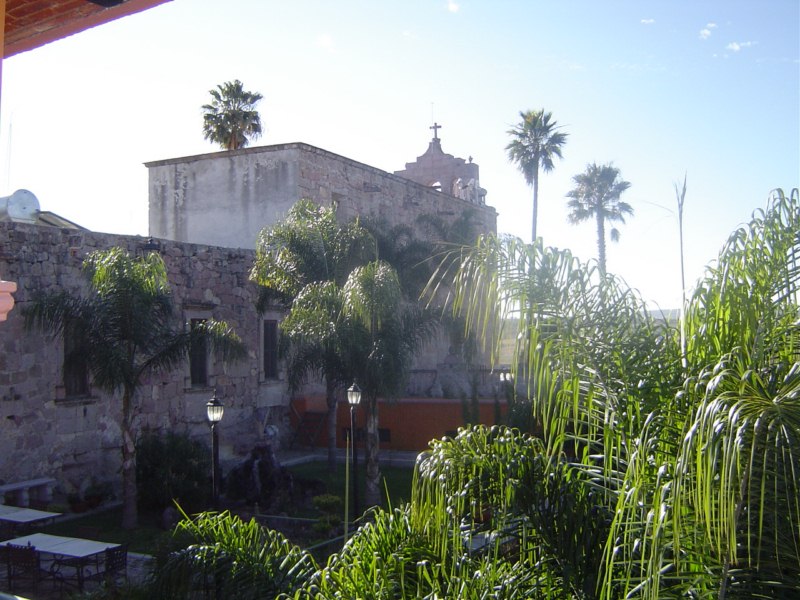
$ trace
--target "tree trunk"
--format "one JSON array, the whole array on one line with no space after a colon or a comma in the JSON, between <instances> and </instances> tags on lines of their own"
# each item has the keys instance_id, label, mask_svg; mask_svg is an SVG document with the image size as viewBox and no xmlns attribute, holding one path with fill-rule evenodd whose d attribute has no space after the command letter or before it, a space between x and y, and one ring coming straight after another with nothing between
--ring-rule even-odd
<instances>
[{"instance_id":1,"label":"tree trunk","mask_svg":"<svg viewBox=\"0 0 800 600\"><path fill-rule=\"evenodd\" d=\"M535 244L537 237L537 231L538 209L538 173L534 173L533 178L533 198L532 221L532 237L531 242Z\"/></svg>"},{"instance_id":2,"label":"tree trunk","mask_svg":"<svg viewBox=\"0 0 800 600\"><path fill-rule=\"evenodd\" d=\"M132 392L126 389L123 393L122 406L122 422L121 426L122 444L122 478L123 508L122 525L123 529L130 530L136 528L138 524L135 443L133 432L132 415Z\"/></svg>"},{"instance_id":3,"label":"tree trunk","mask_svg":"<svg viewBox=\"0 0 800 600\"><path fill-rule=\"evenodd\" d=\"M365 497L365 507L379 506L381 497L380 490L379 445L379 432L378 428L379 422L377 398L369 398L367 406L366 433L366 474Z\"/></svg>"},{"instance_id":4,"label":"tree trunk","mask_svg":"<svg viewBox=\"0 0 800 600\"><path fill-rule=\"evenodd\" d=\"M606 248L604 232L604 220L602 215L598 211L597 220L598 252L598 259L600 271L602 275L606 275Z\"/></svg>"},{"instance_id":5,"label":"tree trunk","mask_svg":"<svg viewBox=\"0 0 800 600\"><path fill-rule=\"evenodd\" d=\"M328 413L327 418L328 448L328 468L332 473L336 468L337 424L337 404L336 391L334 383L326 378L326 397Z\"/></svg>"}]
</instances>

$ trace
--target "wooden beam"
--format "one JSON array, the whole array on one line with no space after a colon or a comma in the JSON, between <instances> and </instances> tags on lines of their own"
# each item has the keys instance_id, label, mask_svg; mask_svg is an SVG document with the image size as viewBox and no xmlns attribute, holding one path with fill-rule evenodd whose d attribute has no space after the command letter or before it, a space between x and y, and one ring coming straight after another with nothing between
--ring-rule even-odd
<instances>
[{"instance_id":1,"label":"wooden beam","mask_svg":"<svg viewBox=\"0 0 800 600\"><path fill-rule=\"evenodd\" d=\"M4 56L7 57L42 46L46 44L75 34L90 28L139 12L155 7L171 0L127 0L124 2L111 8L96 10L84 16L68 19L39 31L31 27L31 33L1 46L4 50ZM4 5L2 14L6 15L6 9ZM2 0L2 4L6 5L6 0Z\"/></svg>"}]
</instances>

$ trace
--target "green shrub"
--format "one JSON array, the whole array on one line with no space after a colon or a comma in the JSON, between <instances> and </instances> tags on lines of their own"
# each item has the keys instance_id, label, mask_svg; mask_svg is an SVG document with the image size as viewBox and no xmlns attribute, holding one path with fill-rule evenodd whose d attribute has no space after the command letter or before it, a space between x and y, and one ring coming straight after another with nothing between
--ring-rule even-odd
<instances>
[{"instance_id":1,"label":"green shrub","mask_svg":"<svg viewBox=\"0 0 800 600\"><path fill-rule=\"evenodd\" d=\"M178 599L182 598L269 599L280 597L282 593L291 594L307 581L319 569L312 555L296 546L280 533L260 526L254 519L246 522L226 511L222 513L202 513L191 519L185 516L176 529L176 535L184 547L175 549L156 565L151 598Z\"/></svg>"},{"instance_id":2,"label":"green shrub","mask_svg":"<svg viewBox=\"0 0 800 600\"><path fill-rule=\"evenodd\" d=\"M534 417L533 408L531 401L527 399L517 399L514 404L510 406L507 415L507 426L518 429L523 432L532 434L536 433L536 422Z\"/></svg>"},{"instance_id":3,"label":"green shrub","mask_svg":"<svg viewBox=\"0 0 800 600\"><path fill-rule=\"evenodd\" d=\"M313 497L312 502L314 507L320 512L327 515L340 515L343 510L343 502L341 496L330 494L324 494Z\"/></svg>"},{"instance_id":4,"label":"green shrub","mask_svg":"<svg viewBox=\"0 0 800 600\"><path fill-rule=\"evenodd\" d=\"M178 500L188 512L197 512L207 506L210 494L210 451L206 445L192 439L188 435L170 432L165 435L150 433L142 437L137 444L137 482L139 507L144 511L161 511L173 504L173 500Z\"/></svg>"}]
</instances>

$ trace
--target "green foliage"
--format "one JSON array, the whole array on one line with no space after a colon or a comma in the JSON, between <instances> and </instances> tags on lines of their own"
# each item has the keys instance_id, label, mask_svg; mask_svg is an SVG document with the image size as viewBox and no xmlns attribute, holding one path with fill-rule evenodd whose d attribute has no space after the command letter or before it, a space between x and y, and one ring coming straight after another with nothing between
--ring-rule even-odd
<instances>
[{"instance_id":1,"label":"green foliage","mask_svg":"<svg viewBox=\"0 0 800 600\"><path fill-rule=\"evenodd\" d=\"M442 262L453 286L453 311L465 315L468 331L488 331L487 323L510 323L518 327L515 381L526 380L539 438L505 427L461 429L455 438L435 441L417 463L411 503L390 511L373 510L346 544L322 569L308 570L284 598L324 600L337 598L794 598L800 593L800 321L798 311L800 198L795 191L789 198L778 192L767 210L733 236L687 309L688 354L684 357L676 330L653 320L640 300L618 280L573 260L568 253L511 240L484 239L473 249L459 251L458 261Z\"/></svg>"},{"instance_id":2,"label":"green foliage","mask_svg":"<svg viewBox=\"0 0 800 600\"><path fill-rule=\"evenodd\" d=\"M90 287L87 297L74 296L62 291L47 293L40 291L34 292L32 302L23 309L26 325L59 336L69 331L72 349L64 364L83 364L91 375L94 385L110 393L121 391L121 436L123 492L123 523L126 528L135 528L137 517L136 511L135 436L133 417L137 403L136 393L144 377L153 373L169 371L183 364L190 348L200 337L225 360L241 358L245 353L244 346L234 332L223 322L210 321L187 332L182 330L173 310L165 263L156 252L143 257L132 257L123 249L117 247L89 254L82 265Z\"/></svg>"},{"instance_id":3,"label":"green foliage","mask_svg":"<svg viewBox=\"0 0 800 600\"><path fill-rule=\"evenodd\" d=\"M619 170L610 164L597 166L596 162L588 165L586 171L573 177L576 187L568 192L570 213L568 218L571 223L576 224L591 219L596 220L599 266L602 273L606 273L606 254L605 227L606 223L617 222L625 223L625 215L633 215L633 208L627 203L620 200L620 195L630 188L630 183L621 179ZM619 238L619 231L613 226L610 231L610 240L616 242Z\"/></svg>"},{"instance_id":4,"label":"green foliage","mask_svg":"<svg viewBox=\"0 0 800 600\"><path fill-rule=\"evenodd\" d=\"M506 148L510 161L516 162L526 181L533 189L532 242L537 242L538 192L539 171L550 172L554 167L554 158L562 158L562 148L566 141L568 134L558 131L559 127L556 121L552 119L552 113L541 110L520 111L521 122L507 132L512 138Z\"/></svg>"},{"instance_id":5,"label":"green foliage","mask_svg":"<svg viewBox=\"0 0 800 600\"><path fill-rule=\"evenodd\" d=\"M433 243L417 237L418 230L411 226L404 224L389 227L385 221L365 217L361 222L364 228L368 230L375 242L376 252L376 258L386 262L394 267L401 285L401 292L406 299L416 301L431 275L432 267L430 258L435 252Z\"/></svg>"},{"instance_id":6,"label":"green foliage","mask_svg":"<svg viewBox=\"0 0 800 600\"><path fill-rule=\"evenodd\" d=\"M282 593L291 593L311 577L318 567L312 556L292 544L280 533L263 528L252 518L248 523L224 511L220 514L202 513L191 519L185 516L175 529L183 547L170 553L166 560L158 565L154 576L153 597L176 600L194 598L201 594L209 594L217 598L259 599L274 598Z\"/></svg>"},{"instance_id":7,"label":"green foliage","mask_svg":"<svg viewBox=\"0 0 800 600\"><path fill-rule=\"evenodd\" d=\"M531 402L525 399L517 399L509 407L506 419L507 425L511 428L517 429L525 433L533 434L536 429L536 424L533 415Z\"/></svg>"},{"instance_id":8,"label":"green foliage","mask_svg":"<svg viewBox=\"0 0 800 600\"><path fill-rule=\"evenodd\" d=\"M262 132L262 126L260 116L254 106L263 98L261 94L244 90L242 82L238 80L222 83L209 92L212 98L211 104L202 105L203 115L203 130L204 138L220 146L224 150L235 150L247 146L250 140L258 138Z\"/></svg>"},{"instance_id":9,"label":"green foliage","mask_svg":"<svg viewBox=\"0 0 800 600\"><path fill-rule=\"evenodd\" d=\"M551 593L604 598L629 597L791 597L800 591L799 515L800 415L798 399L798 282L800 278L800 210L797 191L788 197L777 191L767 211L755 215L750 225L734 233L687 308L685 367L677 331L650 318L642 302L620 282L574 260L568 254L513 240L483 239L475 249L461 253L457 268L439 274L441 280L454 281L453 311L466 316L469 331L486 331L489 323L516 323L515 365L520 365L516 378L527 382L533 417L542 426L544 470L534 481L559 481L563 492L548 499L544 507L559 507L558 499L571 498L562 511L570 518L538 518L535 510L525 512L531 528L526 539L536 539L537 565L549 566ZM563 569L578 547L595 570ZM427 517L432 528L455 531L446 519ZM452 514L433 505L427 514ZM522 504L542 507L534 495ZM431 486L426 496L441 493Z\"/></svg>"},{"instance_id":10,"label":"green foliage","mask_svg":"<svg viewBox=\"0 0 800 600\"><path fill-rule=\"evenodd\" d=\"M128 582L121 585L107 585L104 583L98 588L94 590L73 593L68 596L70 600L152 600L152 591L147 584L136 584Z\"/></svg>"},{"instance_id":11,"label":"green foliage","mask_svg":"<svg viewBox=\"0 0 800 600\"><path fill-rule=\"evenodd\" d=\"M323 494L312 498L312 503L315 509L322 513L315 524L314 529L317 533L323 536L328 536L342 530L338 529L344 519L342 518L344 507L343 502L341 497L333 494Z\"/></svg>"},{"instance_id":12,"label":"green foliage","mask_svg":"<svg viewBox=\"0 0 800 600\"><path fill-rule=\"evenodd\" d=\"M315 508L323 514L332 515L338 515L342 513L343 509L343 502L340 496L332 494L323 494L312 498L312 503Z\"/></svg>"},{"instance_id":13,"label":"green foliage","mask_svg":"<svg viewBox=\"0 0 800 600\"><path fill-rule=\"evenodd\" d=\"M160 512L177 502L186 507L189 512L196 512L208 506L209 494L210 453L207 446L181 433L169 432L162 436L154 432L150 432L141 437L137 444L137 481L139 506L142 510Z\"/></svg>"},{"instance_id":14,"label":"green foliage","mask_svg":"<svg viewBox=\"0 0 800 600\"><path fill-rule=\"evenodd\" d=\"M260 231L256 244L256 257L251 273L251 279L272 292L286 303L290 304L307 284L322 282L332 282L341 287L352 269L375 256L374 242L367 231L356 222L345 225L338 224L334 208L320 206L309 200L303 199L294 204L284 220Z\"/></svg>"},{"instance_id":15,"label":"green foliage","mask_svg":"<svg viewBox=\"0 0 800 600\"><path fill-rule=\"evenodd\" d=\"M403 303L396 271L388 263L378 261L353 269L342 289L342 316L363 332L358 336L367 343L353 347L357 358L352 361L357 379L367 400L372 404L378 397L395 398L403 390L415 351L433 335L438 323L434 314L412 303Z\"/></svg>"}]
</instances>

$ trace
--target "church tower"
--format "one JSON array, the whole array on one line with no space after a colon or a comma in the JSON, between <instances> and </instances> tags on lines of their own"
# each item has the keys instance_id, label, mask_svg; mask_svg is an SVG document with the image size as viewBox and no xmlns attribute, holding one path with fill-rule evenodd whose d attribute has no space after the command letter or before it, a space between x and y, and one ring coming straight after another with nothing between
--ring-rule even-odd
<instances>
[{"instance_id":1,"label":"church tower","mask_svg":"<svg viewBox=\"0 0 800 600\"><path fill-rule=\"evenodd\" d=\"M444 193L480 206L485 206L486 200L486 190L480 187L478 165L469 157L468 161L443 152L438 132L441 127L437 122L429 128L434 131L434 135L429 144L427 151L417 158L415 162L406 163L404 170L397 171L393 174L406 178Z\"/></svg>"}]
</instances>

